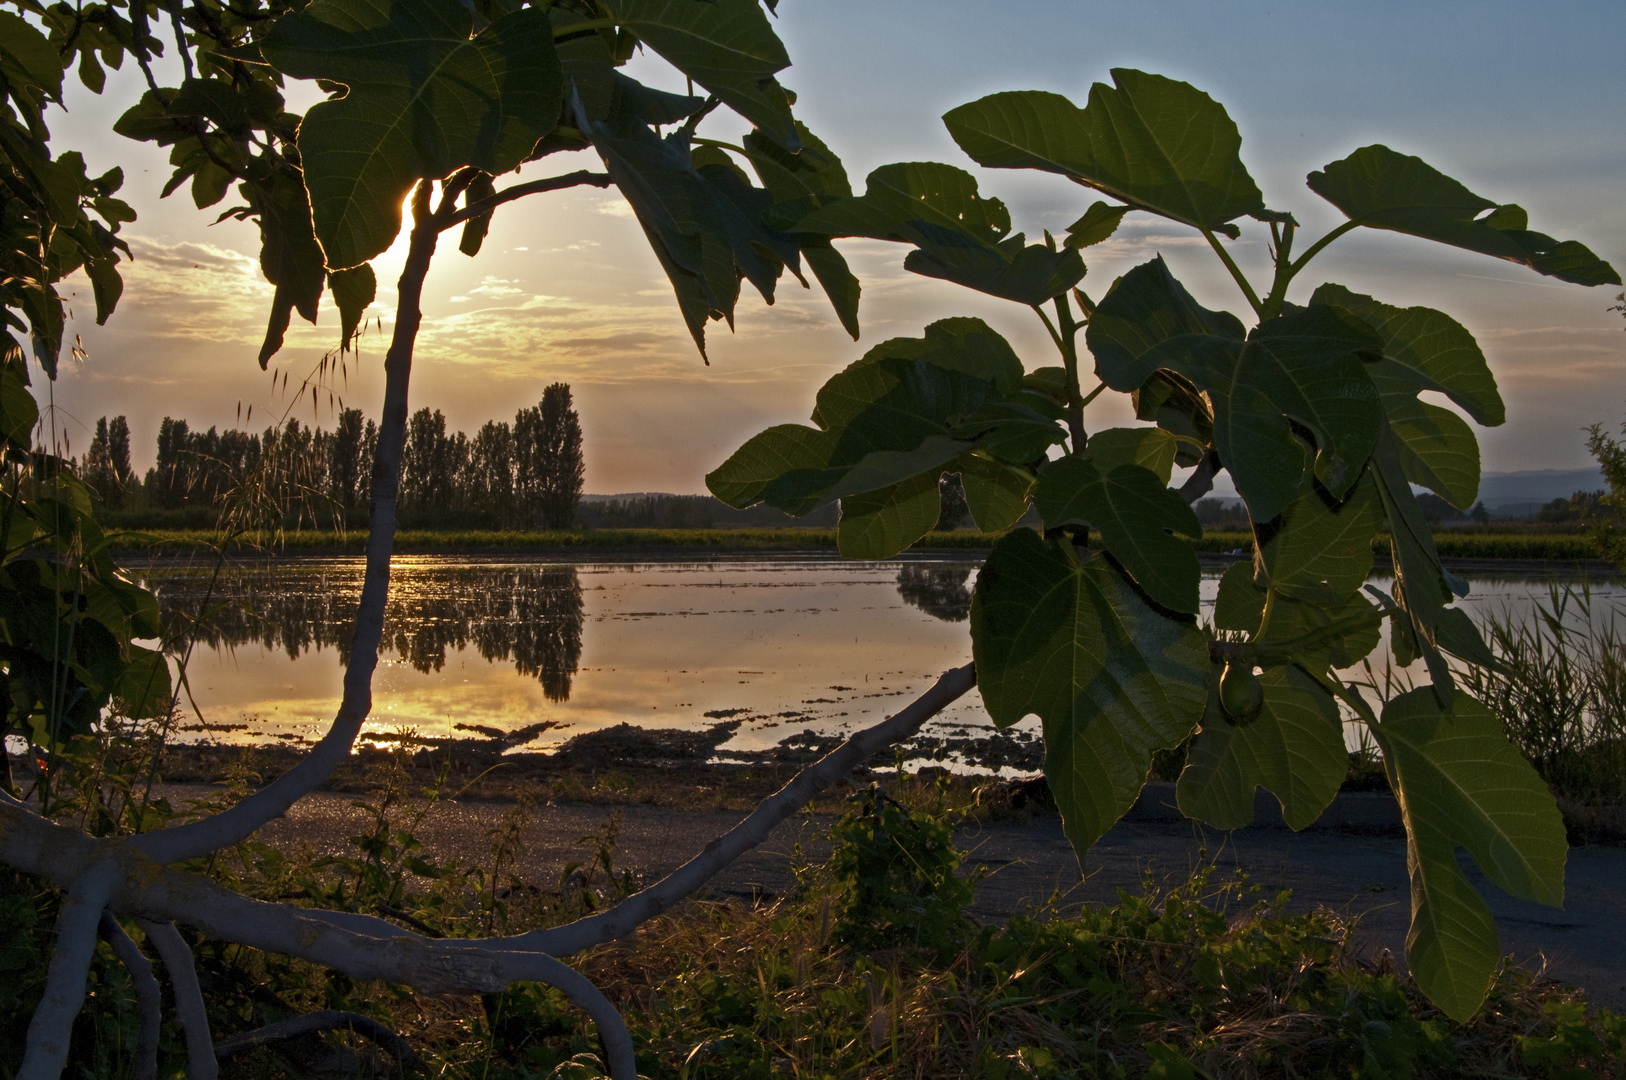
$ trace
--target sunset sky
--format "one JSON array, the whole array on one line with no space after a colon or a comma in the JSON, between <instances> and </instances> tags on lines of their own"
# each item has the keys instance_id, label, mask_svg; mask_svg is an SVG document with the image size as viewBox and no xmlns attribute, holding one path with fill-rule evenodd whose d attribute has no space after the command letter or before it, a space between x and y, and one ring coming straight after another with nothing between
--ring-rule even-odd
<instances>
[{"instance_id":1,"label":"sunset sky","mask_svg":"<svg viewBox=\"0 0 1626 1080\"><path fill-rule=\"evenodd\" d=\"M1293 211L1312 238L1343 219L1302 185L1304 174L1373 141L1418 155L1488 198L1525 205L1534 229L1584 242L1619 268L1626 267L1626 80L1618 2L1311 3L1013 0L997 5L946 0L781 0L777 25L795 63L780 79L799 94L798 115L841 156L858 191L870 169L894 160L938 160L972 169L937 119L949 108L995 90L1039 88L1082 102L1111 66L1135 67L1187 80L1223 102L1242 130L1244 157L1271 207ZM703 491L703 476L749 435L772 423L806 420L817 386L873 343L953 314L979 314L1012 339L1030 368L1057 362L1028 310L902 271L903 246L856 240L841 245L863 285L861 343L846 337L820 292L805 292L787 275L771 308L745 288L734 334L713 323L708 368L692 347L667 284L632 215L617 193L585 189L531 198L499 211L484 253L470 261L446 238L430 276L413 383L413 404L440 408L463 431L537 401L547 382L570 382L585 425L588 492ZM143 89L132 63L97 98L79 87L52 123L58 149L84 148L93 174L119 163L140 219L123 231L135 253L118 313L101 329L89 317L88 287L75 290L88 361L67 367L51 392L76 453L99 415L128 415L139 468L148 466L161 416L230 427L252 405L254 429L287 413L331 427L327 395L291 403L255 363L271 291L257 272L258 231L250 224L208 224L228 202L200 213L183 192L160 202L168 152L111 135L108 125ZM1336 243L1303 278L1300 299L1328 278L1396 304L1426 304L1452 313L1480 338L1508 402L1509 424L1481 434L1486 470L1563 469L1587 465L1582 426L1626 421L1626 322L1608 310L1616 290L1563 285L1515 266L1388 233L1359 233ZM1116 238L1086 252L1086 289L1098 296L1116 275L1161 251L1204 303L1240 311L1244 302L1197 237L1149 215L1130 215ZM976 169L984 193L1007 201L1018 229L1061 231L1094 197L1059 177ZM326 302L319 327L297 324L273 367L297 387L338 335ZM375 417L382 391L382 338L370 335L333 391ZM1265 276L1264 228L1246 223L1233 252L1255 281ZM385 331L391 326L399 249L377 261ZM587 155L555 155L523 178L597 166ZM635 62L634 75L673 89L682 87L659 63ZM1092 427L1124 420L1122 399L1093 406ZM308 84L290 91L293 107L316 100Z\"/></svg>"}]
</instances>

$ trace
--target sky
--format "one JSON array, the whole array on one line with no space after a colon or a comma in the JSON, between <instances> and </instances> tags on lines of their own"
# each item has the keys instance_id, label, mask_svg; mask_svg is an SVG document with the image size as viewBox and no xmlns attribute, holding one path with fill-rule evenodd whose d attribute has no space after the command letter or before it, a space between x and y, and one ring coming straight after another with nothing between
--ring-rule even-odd
<instances>
[{"instance_id":1,"label":"sky","mask_svg":"<svg viewBox=\"0 0 1626 1080\"><path fill-rule=\"evenodd\" d=\"M1618 2L1318 2L1022 0L780 0L776 25L794 63L779 79L798 94L797 115L840 155L858 192L868 171L892 161L938 160L969 169L1030 236L1064 229L1098 196L1058 176L976 168L949 138L939 118L947 109L997 90L1046 89L1082 103L1112 67L1133 67L1189 81L1221 102L1242 130L1244 159L1271 207L1292 211L1303 226L1300 250L1343 217L1303 186L1304 175L1373 141L1419 156L1487 198L1526 206L1533 229L1580 242L1626 269L1626 69L1619 57L1623 18ZM470 260L445 238L429 276L412 382L412 406L442 409L451 427L469 432L538 401L547 383L569 382L583 423L588 492L703 492L704 476L753 433L775 423L806 422L818 386L873 344L951 315L980 315L1011 340L1030 369L1059 362L1031 310L901 270L906 247L868 240L838 242L863 285L861 341L847 337L822 295L784 277L772 307L744 287L734 329L711 323L707 367L690 342L667 283L632 214L615 190L577 189L528 198L499 210L483 252ZM110 124L144 89L132 63L97 97L77 86L51 124L57 149L83 148L93 174L119 164L139 219L123 229L134 253L121 305L105 327L95 327L87 285L73 281L76 331L89 354L45 387L76 452L100 415L128 416L138 469L150 464L160 418L255 429L289 414L330 428L339 403L378 415L385 337L373 332L316 394L296 394L337 339L336 314L326 306L315 328L298 321L268 374L255 363L271 295L257 268L258 234L252 223L211 223L232 200L199 212L184 190L161 201L168 152L111 135ZM1487 472L1585 467L1585 426L1626 422L1626 322L1608 310L1617 289L1568 286L1520 267L1391 233L1358 230L1320 255L1289 298L1303 301L1317 282L1331 279L1394 304L1436 306L1477 335L1508 404L1508 424L1479 432ZM1243 297L1196 234L1146 214L1131 214L1111 241L1087 250L1085 289L1098 297L1117 275L1160 253L1203 303L1243 313ZM1267 276L1264 226L1246 222L1232 253L1256 283ZM381 286L374 316L390 331L402 243L375 262ZM523 172L521 180L598 165L588 154L553 156ZM1128 421L1127 399L1107 394L1089 410L1092 429ZM637 59L633 75L676 90L683 82L657 60ZM318 100L311 84L290 85L291 107ZM701 133L728 139L744 127L708 121Z\"/></svg>"}]
</instances>

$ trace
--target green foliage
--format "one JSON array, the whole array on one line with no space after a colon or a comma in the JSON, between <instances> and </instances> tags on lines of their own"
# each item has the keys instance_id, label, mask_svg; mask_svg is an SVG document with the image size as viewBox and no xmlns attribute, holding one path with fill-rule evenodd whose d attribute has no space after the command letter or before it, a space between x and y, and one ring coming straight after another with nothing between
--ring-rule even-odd
<instances>
[{"instance_id":1,"label":"green foliage","mask_svg":"<svg viewBox=\"0 0 1626 1080\"><path fill-rule=\"evenodd\" d=\"M975 369L925 339L884 343L825 386L813 428L786 425L756 436L707 479L715 494L737 507L761 500L795 514L837 499L845 555L888 556L926 531L935 517L937 474L960 471L978 527L1008 528L1030 504L1044 531L1017 530L996 539L976 586L971 626L979 686L991 717L1003 727L1036 713L1044 723L1047 775L1079 857L1133 802L1157 756L1189 745L1179 798L1187 812L1227 827L1247 823L1258 786L1276 793L1291 824L1309 825L1332 797L1344 773L1343 710L1355 714L1383 747L1416 855L1411 962L1426 993L1457 1019L1476 1010L1492 978L1497 946L1483 905L1443 852L1461 844L1487 872L1560 871L1565 847L1555 804L1479 703L1458 691L1448 653L1471 667L1494 662L1472 621L1455 604L1468 585L1445 569L1415 484L1462 511L1478 499L1480 453L1466 420L1417 396L1440 391L1482 425L1501 424L1505 410L1483 354L1465 328L1439 311L1391 304L1324 282L1302 306L1286 296L1315 254L1358 226L1397 231L1509 260L1581 285L1620 280L1584 246L1530 231L1523 209L1487 201L1417 159L1374 145L1308 175L1308 186L1351 218L1294 257L1299 226L1291 214L1267 209L1241 157L1240 133L1221 105L1185 82L1119 69L1079 107L1054 92L999 92L946 113L948 132L978 165L1058 172L1117 201L1092 203L1070 229L1066 248L1022 249L1004 207L954 166L911 162L877 168L863 197L828 194L793 227L911 244L904 268L1030 305L1060 353L1060 367ZM1102 241L1132 212L1147 212L1197 229L1246 298L1252 322L1199 305L1160 256L1122 275L1097 302L1051 268L1076 249ZM1385 620L1396 660L1424 659L1433 686L1392 704L1383 721L1340 674L1375 649ZM1206 539L1189 503L1224 469L1245 501L1252 544ZM1254 562L1225 574L1211 629L1197 627L1197 543L1254 549ZM1239 238L1246 217L1269 229L1270 281L1257 289L1219 237ZM1108 389L1131 395L1136 416L1157 428L1088 433L1083 406ZM1362 591L1376 549L1388 548L1395 585L1374 604ZM1551 904L1558 896L1519 872L1508 885ZM1180 492L1170 491L1172 465L1198 468ZM1083 374L1090 359L1101 384L1085 396ZM979 330L984 353L1011 351ZM1520 793L1491 808L1501 783Z\"/></svg>"},{"instance_id":2,"label":"green foliage","mask_svg":"<svg viewBox=\"0 0 1626 1080\"><path fill-rule=\"evenodd\" d=\"M857 797L859 805L830 828L835 846L827 866L837 896L832 934L834 941L867 951L905 943L934 951L945 959L966 935L969 926L961 911L972 900L974 883L957 876L962 856L953 846L953 826L941 817L912 809L886 796L877 785Z\"/></svg>"}]
</instances>

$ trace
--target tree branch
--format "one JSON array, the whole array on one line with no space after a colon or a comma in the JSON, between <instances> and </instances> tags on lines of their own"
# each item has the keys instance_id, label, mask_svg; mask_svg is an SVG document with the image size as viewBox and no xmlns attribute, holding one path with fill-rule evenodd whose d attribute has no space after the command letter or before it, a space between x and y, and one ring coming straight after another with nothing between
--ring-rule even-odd
<instances>
[{"instance_id":1,"label":"tree branch","mask_svg":"<svg viewBox=\"0 0 1626 1080\"><path fill-rule=\"evenodd\" d=\"M859 732L817 762L808 766L731 830L707 845L704 851L659 882L631 896L612 909L557 928L535 931L509 939L491 939L489 948L532 948L556 956L568 956L591 946L620 938L687 897L738 857L763 842L776 826L802 807L821 790L853 771L878 751L914 733L930 718L976 686L975 667L969 664L944 673L931 688L894 716Z\"/></svg>"},{"instance_id":2,"label":"tree branch","mask_svg":"<svg viewBox=\"0 0 1626 1080\"><path fill-rule=\"evenodd\" d=\"M418 1057L408 1042L386 1025L377 1020L359 1013L335 1010L321 1010L268 1025L217 1044L215 1050L216 1060L224 1060L257 1047L315 1032L344 1028L372 1040L394 1056L404 1069L416 1068Z\"/></svg>"},{"instance_id":3,"label":"tree branch","mask_svg":"<svg viewBox=\"0 0 1626 1080\"><path fill-rule=\"evenodd\" d=\"M19 870L55 882L85 877L87 867L114 865L108 889L121 873L124 885L115 905L154 924L182 921L209 937L324 965L362 981L384 980L433 994L498 992L519 981L537 981L556 987L595 1021L606 1047L615 1080L635 1080L631 1036L611 1003L584 977L550 955L514 947L514 939L492 942L458 939L430 940L374 916L307 909L249 899L201 874L173 870L156 863L126 840L102 841L35 815L0 806L0 859ZM164 927L148 928L173 979L178 974L163 946ZM28 1080L56 1080L56 1074L31 1073ZM182 958L179 969L190 970Z\"/></svg>"},{"instance_id":4,"label":"tree branch","mask_svg":"<svg viewBox=\"0 0 1626 1080\"><path fill-rule=\"evenodd\" d=\"M96 943L101 916L119 883L119 866L108 859L90 864L72 882L58 916L56 942L49 966L44 994L29 1023L25 1053L15 1080L57 1080L65 1065L74 1021L82 1007L86 991L86 979Z\"/></svg>"},{"instance_id":5,"label":"tree branch","mask_svg":"<svg viewBox=\"0 0 1626 1080\"><path fill-rule=\"evenodd\" d=\"M139 922L147 934L165 967L176 1001L176 1011L183 1027L189 1062L189 1080L214 1080L218 1075L218 1065L205 1005L197 977L193 953L171 921L143 920Z\"/></svg>"},{"instance_id":6,"label":"tree branch","mask_svg":"<svg viewBox=\"0 0 1626 1080\"><path fill-rule=\"evenodd\" d=\"M109 944L115 955L130 975L140 1018L138 1033L134 1076L135 1080L157 1080L157 1057L162 1022L160 989L151 963L113 915L104 909L99 920L100 934Z\"/></svg>"},{"instance_id":7,"label":"tree branch","mask_svg":"<svg viewBox=\"0 0 1626 1080\"><path fill-rule=\"evenodd\" d=\"M609 187L612 182L608 174L581 170L576 172L511 186L489 197L466 206L442 221L441 228L448 229L468 220L490 212L502 204L531 194L562 189L575 186Z\"/></svg>"},{"instance_id":8,"label":"tree branch","mask_svg":"<svg viewBox=\"0 0 1626 1080\"><path fill-rule=\"evenodd\" d=\"M348 755L371 708L371 678L377 665L395 530L400 461L408 416L408 391L415 338L421 323L421 293L441 228L430 211L431 184L424 182L413 192L413 225L407 258L399 281L397 319L385 361L386 387L373 473L365 575L339 710L327 733L300 762L271 783L218 815L135 837L128 843L163 864L197 857L242 841L266 822L276 818L325 780Z\"/></svg>"}]
</instances>

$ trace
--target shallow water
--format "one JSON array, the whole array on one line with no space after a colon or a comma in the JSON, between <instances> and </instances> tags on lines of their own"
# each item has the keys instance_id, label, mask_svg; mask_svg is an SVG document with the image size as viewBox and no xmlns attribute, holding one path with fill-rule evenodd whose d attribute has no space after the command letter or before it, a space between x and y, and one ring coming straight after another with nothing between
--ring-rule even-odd
<instances>
[{"instance_id":1,"label":"shallow water","mask_svg":"<svg viewBox=\"0 0 1626 1080\"><path fill-rule=\"evenodd\" d=\"M411 730L423 736L538 731L515 745L545 750L583 732L624 722L657 727L700 728L731 718L741 722L728 749L761 749L806 729L829 735L875 722L925 689L938 674L971 658L966 614L975 561L923 557L861 564L822 557L778 556L666 562L573 562L437 556L397 557L372 713L363 737ZM205 611L189 661L184 737L229 741L304 740L320 736L337 708L352 614L363 576L360 558L312 558L232 567L217 579L205 568L157 564L137 571L157 595L171 625L189 624ZM1477 577L1464 604L1476 619L1505 612L1521 615L1546 598L1553 579L1541 575ZM974 693L939 716L927 734L986 733L991 723ZM1610 616L1626 603L1626 591L1612 579L1591 581L1594 620ZM1220 568L1204 574L1203 604L1212 606ZM1384 646L1371 659L1380 672L1388 660Z\"/></svg>"}]
</instances>

